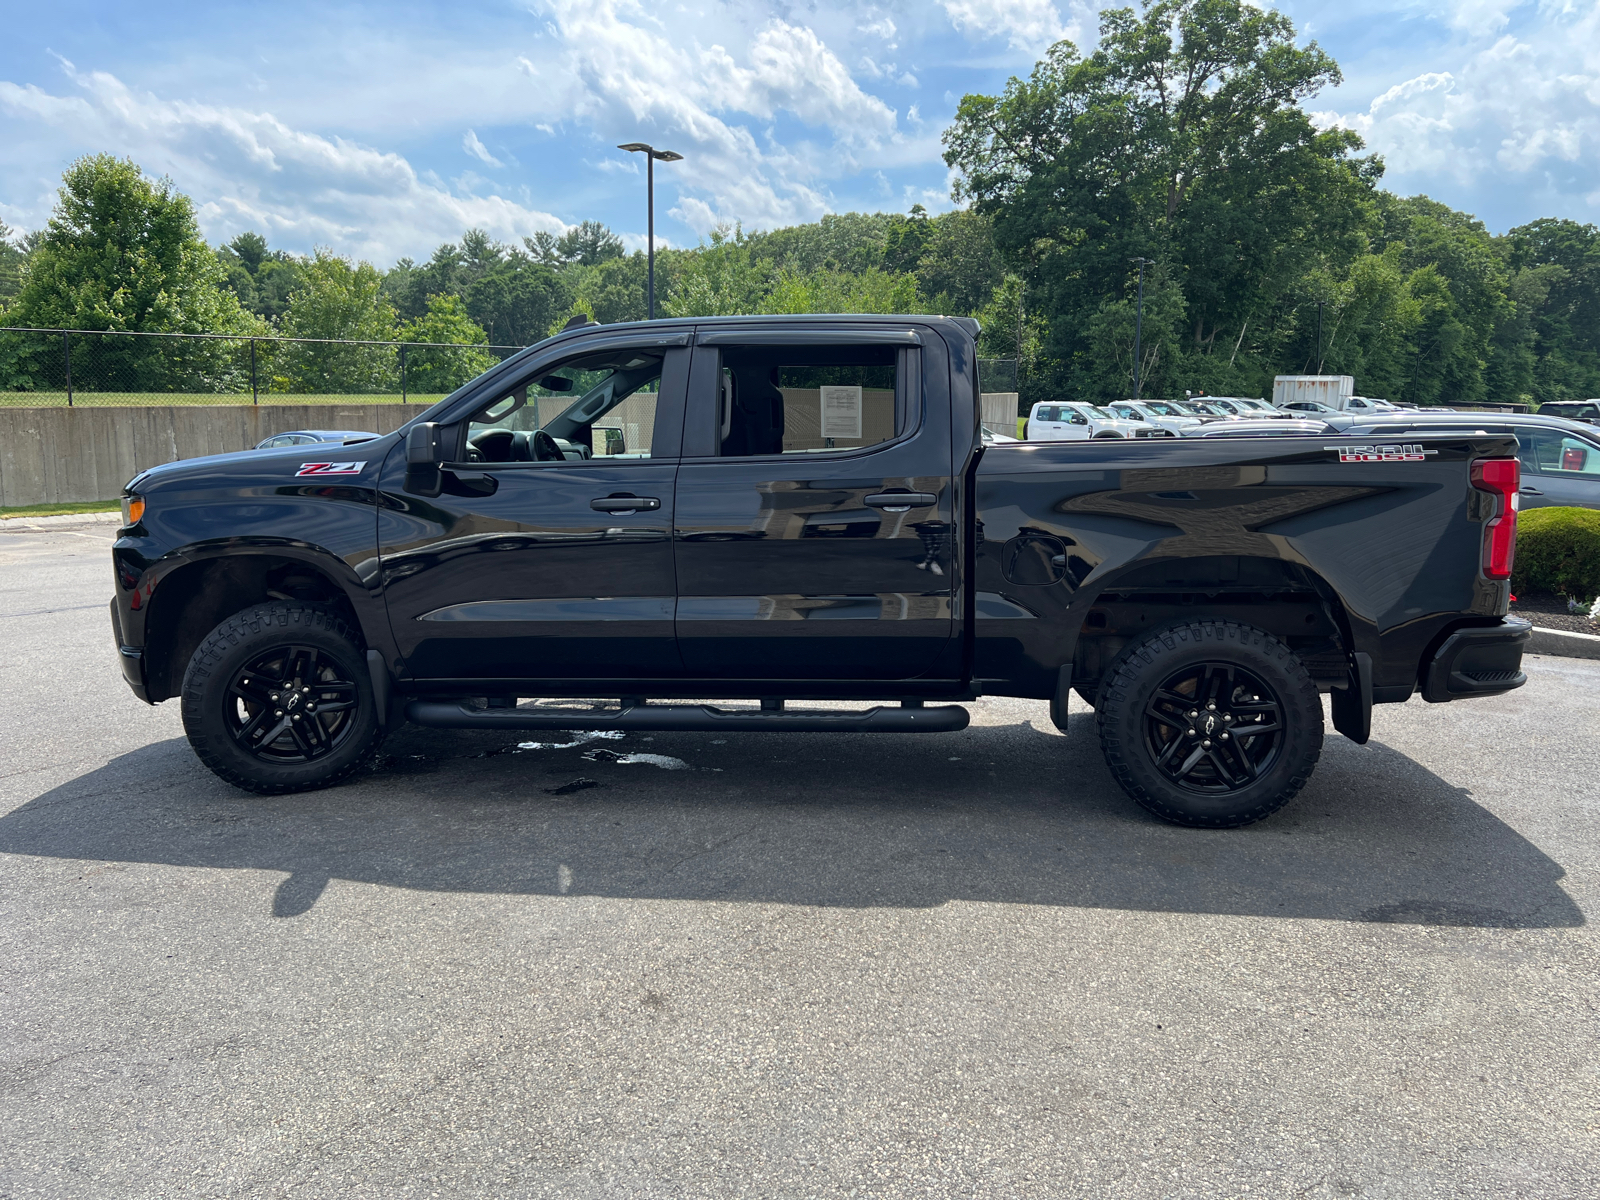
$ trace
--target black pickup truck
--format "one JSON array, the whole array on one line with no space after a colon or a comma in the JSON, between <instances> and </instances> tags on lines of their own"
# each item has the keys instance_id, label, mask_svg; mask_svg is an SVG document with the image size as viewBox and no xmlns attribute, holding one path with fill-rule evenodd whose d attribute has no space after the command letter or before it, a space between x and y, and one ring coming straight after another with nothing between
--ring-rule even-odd
<instances>
[{"instance_id":1,"label":"black pickup truck","mask_svg":"<svg viewBox=\"0 0 1600 1200\"><path fill-rule=\"evenodd\" d=\"M127 682L144 701L176 697L197 755L227 782L266 794L330 785L359 769L398 724L471 729L755 730L953 732L969 721L959 702L990 694L1050 699L1052 719L1064 729L1071 691L1094 709L1105 760L1129 795L1162 818L1199 827L1237 827L1277 811L1307 780L1323 746L1323 692L1340 733L1364 743L1373 704L1493 695L1518 687L1527 624L1506 617L1518 487L1514 437L1453 434L1382 446L1323 436L987 444L980 431L974 321L921 315L684 319L570 329L499 364L394 433L358 445L259 451L179 462L142 472L125 490L126 523L114 547L113 629ZM787 708L797 700L881 701L868 709Z\"/></svg>"}]
</instances>

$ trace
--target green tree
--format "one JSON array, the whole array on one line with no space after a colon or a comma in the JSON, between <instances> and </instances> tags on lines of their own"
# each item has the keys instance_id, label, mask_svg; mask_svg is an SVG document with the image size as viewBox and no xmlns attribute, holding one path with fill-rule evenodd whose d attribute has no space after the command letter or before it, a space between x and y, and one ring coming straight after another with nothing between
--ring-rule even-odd
<instances>
[{"instance_id":1,"label":"green tree","mask_svg":"<svg viewBox=\"0 0 1600 1200\"><path fill-rule=\"evenodd\" d=\"M245 232L215 251L225 273L225 285L238 299L241 307L269 321L279 319L287 308L289 294L302 282L301 260L287 252L270 250L266 238L254 232Z\"/></svg>"},{"instance_id":2,"label":"green tree","mask_svg":"<svg viewBox=\"0 0 1600 1200\"><path fill-rule=\"evenodd\" d=\"M1600 396L1600 228L1568 220L1544 218L1513 229L1497 245L1512 274L1513 299L1528 315L1534 398L1540 402Z\"/></svg>"},{"instance_id":3,"label":"green tree","mask_svg":"<svg viewBox=\"0 0 1600 1200\"><path fill-rule=\"evenodd\" d=\"M623 240L602 223L586 219L559 237L554 244L555 254L564 262L584 266L595 266L624 256Z\"/></svg>"},{"instance_id":4,"label":"green tree","mask_svg":"<svg viewBox=\"0 0 1600 1200\"><path fill-rule=\"evenodd\" d=\"M1350 159L1360 140L1346 130L1318 132L1300 106L1301 100L1340 78L1336 64L1313 43L1299 48L1287 17L1233 0L1159 0L1137 14L1131 8L1103 11L1099 49L1085 59L1069 41L1056 44L1027 80L1012 79L1001 97L966 96L944 137L947 163L959 172L955 194L993 221L995 241L1008 264L1023 277L1031 307L1046 318L1046 357L1058 365L1055 383L1099 396L1123 395L1132 380L1132 352L1107 360L1105 339L1122 326L1119 305L1130 298L1129 260L1142 256L1159 262L1164 285L1178 288L1155 320L1183 315L1187 338L1144 325L1158 351L1150 387L1175 388L1188 358L1229 349L1251 321L1272 345L1272 316L1306 271L1362 253L1376 164Z\"/></svg>"},{"instance_id":5,"label":"green tree","mask_svg":"<svg viewBox=\"0 0 1600 1200\"><path fill-rule=\"evenodd\" d=\"M920 291L935 311L959 315L975 315L989 303L1005 277L1004 265L994 240L992 223L988 217L970 210L958 209L934 218L921 256L915 267Z\"/></svg>"},{"instance_id":6,"label":"green tree","mask_svg":"<svg viewBox=\"0 0 1600 1200\"><path fill-rule=\"evenodd\" d=\"M449 349L427 349L413 345L406 348L406 390L411 393L445 395L500 362L498 356L479 348L489 342L484 330L471 319L462 300L455 296L434 296L429 299L427 312L421 317L405 323L397 330L401 342L438 344Z\"/></svg>"},{"instance_id":7,"label":"green tree","mask_svg":"<svg viewBox=\"0 0 1600 1200\"><path fill-rule=\"evenodd\" d=\"M256 334L266 331L225 287L222 267L199 233L191 202L166 179L149 180L132 161L103 154L83 157L67 168L54 212L22 269L18 293L5 310L8 324L48 328L157 332ZM84 391L235 390L241 386L239 344L222 341L167 341L139 338L73 338L73 384ZM52 346L38 349L30 377L59 387L52 375L57 357Z\"/></svg>"},{"instance_id":8,"label":"green tree","mask_svg":"<svg viewBox=\"0 0 1600 1200\"><path fill-rule=\"evenodd\" d=\"M397 332L395 308L382 293L382 276L369 262L354 263L321 247L304 266L304 282L291 296L280 326L285 337L316 340L277 346L273 363L273 391L320 394L362 394L397 391L397 355L392 344L366 345L340 344L355 341L393 343Z\"/></svg>"},{"instance_id":9,"label":"green tree","mask_svg":"<svg viewBox=\"0 0 1600 1200\"><path fill-rule=\"evenodd\" d=\"M12 229L0 221L0 316L4 315L7 304L20 288L22 268L28 257L28 252L24 247L22 239L16 237ZM6 320L0 323L10 323Z\"/></svg>"}]
</instances>

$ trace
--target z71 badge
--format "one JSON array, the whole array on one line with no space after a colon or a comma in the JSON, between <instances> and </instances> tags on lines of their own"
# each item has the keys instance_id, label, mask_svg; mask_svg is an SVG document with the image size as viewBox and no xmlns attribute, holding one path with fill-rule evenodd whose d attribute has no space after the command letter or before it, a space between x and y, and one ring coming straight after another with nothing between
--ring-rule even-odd
<instances>
[{"instance_id":1,"label":"z71 badge","mask_svg":"<svg viewBox=\"0 0 1600 1200\"><path fill-rule=\"evenodd\" d=\"M304 463L296 473L296 477L352 475L359 474L367 463L362 461Z\"/></svg>"},{"instance_id":2,"label":"z71 badge","mask_svg":"<svg viewBox=\"0 0 1600 1200\"><path fill-rule=\"evenodd\" d=\"M1402 462L1423 462L1427 456L1438 454L1437 450L1425 449L1422 445L1410 444L1390 445L1326 446L1326 450L1337 452L1341 463Z\"/></svg>"}]
</instances>

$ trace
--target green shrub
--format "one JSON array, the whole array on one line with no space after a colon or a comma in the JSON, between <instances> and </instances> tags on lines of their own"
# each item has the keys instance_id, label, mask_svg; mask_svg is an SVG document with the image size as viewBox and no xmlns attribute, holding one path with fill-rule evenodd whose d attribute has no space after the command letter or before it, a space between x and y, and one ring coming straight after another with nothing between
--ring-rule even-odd
<instances>
[{"instance_id":1,"label":"green shrub","mask_svg":"<svg viewBox=\"0 0 1600 1200\"><path fill-rule=\"evenodd\" d=\"M1600 511L1581 508L1549 507L1520 512L1512 584L1513 593L1546 592L1586 601L1600 595Z\"/></svg>"}]
</instances>

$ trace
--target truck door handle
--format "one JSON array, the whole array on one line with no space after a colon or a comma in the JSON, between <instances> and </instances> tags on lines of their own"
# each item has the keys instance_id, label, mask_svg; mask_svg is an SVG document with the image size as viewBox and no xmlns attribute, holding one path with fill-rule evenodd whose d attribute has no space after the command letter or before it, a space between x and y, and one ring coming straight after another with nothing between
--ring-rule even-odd
<instances>
[{"instance_id":1,"label":"truck door handle","mask_svg":"<svg viewBox=\"0 0 1600 1200\"><path fill-rule=\"evenodd\" d=\"M1540 489L1525 485L1520 488L1521 494L1525 495L1540 496L1544 494Z\"/></svg>"},{"instance_id":2,"label":"truck door handle","mask_svg":"<svg viewBox=\"0 0 1600 1200\"><path fill-rule=\"evenodd\" d=\"M928 493L904 491L879 493L866 496L863 502L868 506L882 509L893 512L902 512L914 507L926 507L934 505L937 501L936 495Z\"/></svg>"},{"instance_id":3,"label":"truck door handle","mask_svg":"<svg viewBox=\"0 0 1600 1200\"><path fill-rule=\"evenodd\" d=\"M634 496L630 494L614 494L610 496L591 500L590 507L594 510L607 513L618 514L657 510L661 507L661 502L658 498Z\"/></svg>"}]
</instances>

